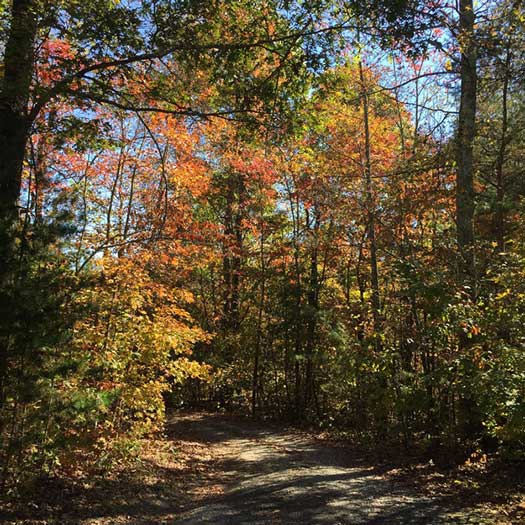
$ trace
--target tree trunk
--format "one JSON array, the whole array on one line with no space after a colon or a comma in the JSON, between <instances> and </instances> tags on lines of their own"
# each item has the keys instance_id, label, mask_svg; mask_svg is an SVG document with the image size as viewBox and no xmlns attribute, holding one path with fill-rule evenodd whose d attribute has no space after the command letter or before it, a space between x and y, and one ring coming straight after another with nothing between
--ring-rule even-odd
<instances>
[{"instance_id":1,"label":"tree trunk","mask_svg":"<svg viewBox=\"0 0 525 525\"><path fill-rule=\"evenodd\" d=\"M363 110L363 119L365 140L364 184L365 188L366 204L368 212L367 225L370 254L370 272L371 282L372 304L374 323L374 331L377 333L380 329L380 312L381 308L377 256L377 248L375 228L375 207L372 188L370 131L369 128L369 96L365 81L362 63L360 60L359 65L359 69L361 89L361 98Z\"/></svg>"},{"instance_id":2,"label":"tree trunk","mask_svg":"<svg viewBox=\"0 0 525 525\"><path fill-rule=\"evenodd\" d=\"M29 90L34 69L34 44L36 33L36 17L33 11L32 0L13 0L12 7L12 20L9 35L5 49L4 62L4 76L0 96L0 217L2 221L13 221L17 215L17 201L19 197L24 156L31 123L28 117Z\"/></svg>"},{"instance_id":3,"label":"tree trunk","mask_svg":"<svg viewBox=\"0 0 525 525\"><path fill-rule=\"evenodd\" d=\"M0 89L0 291L0 317L4 320L11 318L12 311L9 291L13 275L12 269L15 252L15 238L18 221L18 210L17 206L21 188L21 181L24 157L31 124L28 115L29 91L34 68L34 43L36 35L36 17L32 9L32 0L13 0L11 10L11 24L4 55L4 74ZM4 402L5 384L7 369L7 356L11 342L10 331L11 327L3 323L0 327L0 403Z\"/></svg>"},{"instance_id":4,"label":"tree trunk","mask_svg":"<svg viewBox=\"0 0 525 525\"><path fill-rule=\"evenodd\" d=\"M238 351L238 338L241 326L240 307L240 295L243 248L243 220L245 215L244 204L246 197L243 177L241 173L229 173L225 182L226 186L225 191L223 258L223 304L222 329L226 344L224 352L226 361L232 363L235 355Z\"/></svg>"},{"instance_id":5,"label":"tree trunk","mask_svg":"<svg viewBox=\"0 0 525 525\"><path fill-rule=\"evenodd\" d=\"M461 94L458 123L456 159L457 165L456 188L456 209L457 239L460 256L459 275L461 284L468 286L471 297L474 301L477 297L474 243L474 220L475 197L473 183L473 144L475 136L475 128L477 85L477 69L476 64L477 56L474 37L475 16L473 6L473 0L459 0L459 30L458 41L461 50L460 69ZM471 438L477 435L481 429L481 421L478 407L470 392L464 392L459 401L459 407L461 414L461 420L462 434L466 437ZM466 352L473 342L462 332L459 337L459 348ZM474 376L474 364L468 362L465 377Z\"/></svg>"},{"instance_id":6,"label":"tree trunk","mask_svg":"<svg viewBox=\"0 0 525 525\"><path fill-rule=\"evenodd\" d=\"M312 244L310 256L310 275L307 296L307 306L308 304L305 349L305 366L304 397L303 405L305 409L309 409L315 393L315 375L314 364L315 340L319 307L319 285L318 262L318 253L320 222L319 213L315 210L312 220L313 224L310 226L309 214L307 209L306 221L312 236Z\"/></svg>"},{"instance_id":7,"label":"tree trunk","mask_svg":"<svg viewBox=\"0 0 525 525\"><path fill-rule=\"evenodd\" d=\"M504 168L507 141L508 119L508 109L507 105L511 58L510 41L508 41L506 49L506 53L504 77L502 91L502 122L500 142L498 154L496 161L496 198L495 229L497 246L499 253L504 252L505 248L505 221L504 198L505 194L503 168Z\"/></svg>"},{"instance_id":8,"label":"tree trunk","mask_svg":"<svg viewBox=\"0 0 525 525\"><path fill-rule=\"evenodd\" d=\"M460 69L461 93L459 113L456 158L457 167L456 182L456 206L457 240L461 255L460 266L460 277L464 284L470 285L472 297L476 295L475 278L474 236L473 222L475 199L473 183L473 143L475 136L476 99L477 89L476 50L474 38L474 29L475 17L473 7L473 0L459 0L459 9L460 13L458 38L461 50Z\"/></svg>"},{"instance_id":9,"label":"tree trunk","mask_svg":"<svg viewBox=\"0 0 525 525\"><path fill-rule=\"evenodd\" d=\"M257 413L259 393L260 373L260 361L262 341L262 329L266 290L266 269L264 245L265 239L264 221L263 214L263 209L261 209L260 230L260 239L259 254L261 275L260 290L258 309L254 362L252 378L252 416L255 417Z\"/></svg>"}]
</instances>

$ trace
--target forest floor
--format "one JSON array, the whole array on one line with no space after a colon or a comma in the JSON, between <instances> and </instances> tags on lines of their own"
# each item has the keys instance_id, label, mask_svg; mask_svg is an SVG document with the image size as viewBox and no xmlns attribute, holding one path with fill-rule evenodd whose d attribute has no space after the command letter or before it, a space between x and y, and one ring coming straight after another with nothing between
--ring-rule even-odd
<instances>
[{"instance_id":1,"label":"forest floor","mask_svg":"<svg viewBox=\"0 0 525 525\"><path fill-rule=\"evenodd\" d=\"M380 524L525 524L525 497L522 478L492 467L490 461L471 462L455 469L442 470L432 463L398 458L379 462L376 456L359 452L348 444L296 430L219 414L199 413L175 416L168 426L165 439L148 441L139 461L108 476L81 476L41 481L17 500L12 500L0 507L0 523L7 525L57 525L162 524L179 525L230 524L234 525L309 524L315 525Z\"/></svg>"}]
</instances>

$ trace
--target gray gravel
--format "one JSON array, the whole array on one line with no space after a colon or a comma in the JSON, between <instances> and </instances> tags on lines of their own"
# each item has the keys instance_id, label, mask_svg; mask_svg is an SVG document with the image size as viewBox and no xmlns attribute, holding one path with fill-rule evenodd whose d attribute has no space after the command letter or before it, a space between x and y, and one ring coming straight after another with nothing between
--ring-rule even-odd
<instances>
[{"instance_id":1,"label":"gray gravel","mask_svg":"<svg viewBox=\"0 0 525 525\"><path fill-rule=\"evenodd\" d=\"M194 508L187 509L174 525L227 524L238 525L277 524L348 525L353 524L482 524L497 523L495 519L482 514L480 509L465 508L457 499L437 496L431 497L420 492L411 484L393 480L368 463L350 455L346 449L326 444L300 433L272 428L218 416L203 415L179 419L174 425L174 431L207 443L217 457L218 475L225 485L224 493L209 497Z\"/></svg>"}]
</instances>

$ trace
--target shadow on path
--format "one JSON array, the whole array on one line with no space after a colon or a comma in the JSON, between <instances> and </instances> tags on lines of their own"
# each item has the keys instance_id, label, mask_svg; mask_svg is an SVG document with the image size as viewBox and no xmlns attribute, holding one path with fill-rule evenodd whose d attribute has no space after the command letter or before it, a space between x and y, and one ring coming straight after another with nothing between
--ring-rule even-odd
<instances>
[{"instance_id":1,"label":"shadow on path","mask_svg":"<svg viewBox=\"0 0 525 525\"><path fill-rule=\"evenodd\" d=\"M492 523L472 510L466 509L450 498L431 498L419 493L409 484L393 481L381 474L380 470L351 455L343 449L319 442L305 435L281 429L265 427L252 422L212 415L193 417L176 422L171 429L174 434L183 434L210 444L220 458L215 466L225 482L224 494L208 498L197 506L187 510L174 525L221 524L310 524L315 525L388 524Z\"/></svg>"},{"instance_id":2,"label":"shadow on path","mask_svg":"<svg viewBox=\"0 0 525 525\"><path fill-rule=\"evenodd\" d=\"M106 478L67 478L48 480L36 485L24 505L0 508L0 523L12 525L242 525L292 525L454 524L483 524L496 523L469 504L473 491L444 496L430 497L414 483L385 475L386 471L367 459L358 456L350 449L320 441L302 432L243 419L211 414L178 414L167 427L169 441L154 441L155 448L167 445L174 446L179 456L160 460L159 454L142 458L141 469Z\"/></svg>"}]
</instances>

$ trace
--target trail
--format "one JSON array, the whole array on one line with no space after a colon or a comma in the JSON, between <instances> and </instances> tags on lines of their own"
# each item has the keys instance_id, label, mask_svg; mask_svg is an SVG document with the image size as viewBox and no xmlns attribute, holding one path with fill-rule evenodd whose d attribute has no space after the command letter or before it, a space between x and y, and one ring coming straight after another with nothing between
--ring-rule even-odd
<instances>
[{"instance_id":1,"label":"trail","mask_svg":"<svg viewBox=\"0 0 525 525\"><path fill-rule=\"evenodd\" d=\"M396 468L394 458L390 466L361 455L349 444L339 444L319 439L305 432L218 414L174 414L166 428L166 436L149 441L136 467L100 476L62 477L38 482L18 504L0 505L0 524L13 525L313 525L495 524L502 525L525 523L525 513L509 514L498 495L498 482L487 485L481 479L477 484L455 485L454 481L430 486L423 482L422 471L446 479L435 468L416 463L409 470ZM525 508L524 498L518 501L516 511Z\"/></svg>"},{"instance_id":2,"label":"trail","mask_svg":"<svg viewBox=\"0 0 525 525\"><path fill-rule=\"evenodd\" d=\"M367 461L352 456L346 449L321 442L305 434L287 430L278 430L249 422L219 416L201 415L183 418L173 425L173 433L207 444L215 459L214 466L215 474L222 482L223 490L189 508L175 521L175 525L220 524L245 525L268 524L309 524L313 525L392 524L497 523L475 509L463 508L464 503L456 498L423 495L413 484L391 479Z\"/></svg>"}]
</instances>

